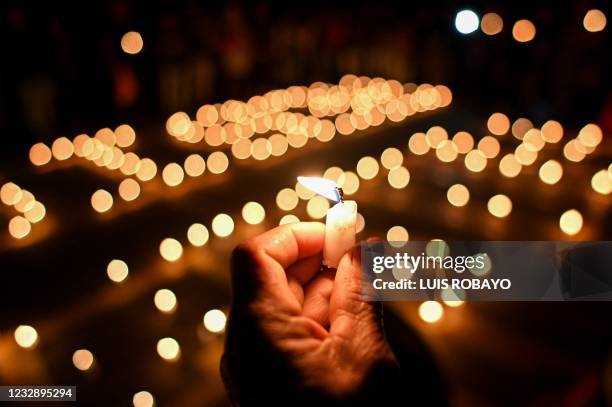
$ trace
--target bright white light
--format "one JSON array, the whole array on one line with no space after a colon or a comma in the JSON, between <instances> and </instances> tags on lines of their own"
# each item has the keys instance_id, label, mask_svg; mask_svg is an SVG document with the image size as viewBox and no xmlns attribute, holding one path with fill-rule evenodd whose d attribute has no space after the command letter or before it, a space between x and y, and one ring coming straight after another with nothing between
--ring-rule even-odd
<instances>
[{"instance_id":1,"label":"bright white light","mask_svg":"<svg viewBox=\"0 0 612 407\"><path fill-rule=\"evenodd\" d=\"M297 181L311 191L315 192L320 195L335 202L340 202L340 196L339 196L336 182L325 178L307 177L299 176Z\"/></svg>"},{"instance_id":2,"label":"bright white light","mask_svg":"<svg viewBox=\"0 0 612 407\"><path fill-rule=\"evenodd\" d=\"M463 10L458 12L455 19L455 24L456 28L460 33L465 34L469 34L477 30L479 26L479 19L476 13L470 10Z\"/></svg>"}]
</instances>

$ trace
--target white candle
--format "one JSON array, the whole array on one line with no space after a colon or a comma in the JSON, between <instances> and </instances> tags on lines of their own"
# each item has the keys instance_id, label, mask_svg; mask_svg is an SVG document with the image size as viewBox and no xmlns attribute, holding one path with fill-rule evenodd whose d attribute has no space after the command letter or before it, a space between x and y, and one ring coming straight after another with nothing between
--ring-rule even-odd
<instances>
[{"instance_id":1,"label":"white candle","mask_svg":"<svg viewBox=\"0 0 612 407\"><path fill-rule=\"evenodd\" d=\"M357 214L357 205L355 201L342 201L341 191L333 181L322 178L298 177L298 181L307 188L337 203L327 211L323 257L323 264L330 268L336 268L343 255L355 245L356 224Z\"/></svg>"},{"instance_id":2,"label":"white candle","mask_svg":"<svg viewBox=\"0 0 612 407\"><path fill-rule=\"evenodd\" d=\"M337 267L343 255L355 245L356 224L357 214L357 205L355 201L347 201L343 202L339 202L327 211L323 257L323 264L328 267L333 268Z\"/></svg>"}]
</instances>

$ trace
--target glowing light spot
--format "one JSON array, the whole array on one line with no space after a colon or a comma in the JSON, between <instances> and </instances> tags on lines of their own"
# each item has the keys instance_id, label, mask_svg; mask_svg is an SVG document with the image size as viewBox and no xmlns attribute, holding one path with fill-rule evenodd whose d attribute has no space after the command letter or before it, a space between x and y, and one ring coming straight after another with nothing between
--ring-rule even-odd
<instances>
[{"instance_id":1,"label":"glowing light spot","mask_svg":"<svg viewBox=\"0 0 612 407\"><path fill-rule=\"evenodd\" d=\"M414 154L419 155L424 155L431 149L427 141L425 133L414 133L409 140L408 146L410 151Z\"/></svg>"},{"instance_id":2,"label":"glowing light spot","mask_svg":"<svg viewBox=\"0 0 612 407\"><path fill-rule=\"evenodd\" d=\"M561 230L566 234L571 236L575 235L580 232L583 226L583 218L581 214L578 210L574 209L570 209L563 213L560 218L559 223Z\"/></svg>"},{"instance_id":3,"label":"glowing light spot","mask_svg":"<svg viewBox=\"0 0 612 407\"><path fill-rule=\"evenodd\" d=\"M21 239L27 236L31 231L31 225L29 221L25 218L21 216L15 216L9 221L8 228L9 234L13 237L17 239Z\"/></svg>"},{"instance_id":4,"label":"glowing light spot","mask_svg":"<svg viewBox=\"0 0 612 407\"><path fill-rule=\"evenodd\" d=\"M594 148L601 143L603 138L603 134L601 128L594 124L588 124L580 130L578 135L577 140L583 145L590 148Z\"/></svg>"},{"instance_id":5,"label":"glowing light spot","mask_svg":"<svg viewBox=\"0 0 612 407\"><path fill-rule=\"evenodd\" d=\"M457 30L462 34L469 34L477 30L479 26L479 19L476 13L470 10L463 10L458 12L455 19L455 26Z\"/></svg>"},{"instance_id":6,"label":"glowing light spot","mask_svg":"<svg viewBox=\"0 0 612 407\"><path fill-rule=\"evenodd\" d=\"M129 152L124 155L124 161L121 166L120 171L125 175L132 175L138 173L142 165L140 158L135 153Z\"/></svg>"},{"instance_id":7,"label":"glowing light spot","mask_svg":"<svg viewBox=\"0 0 612 407\"><path fill-rule=\"evenodd\" d=\"M565 158L570 161L578 162L584 159L585 153L581 152L577 147L578 142L574 139L567 142L564 147L563 152Z\"/></svg>"},{"instance_id":8,"label":"glowing light spot","mask_svg":"<svg viewBox=\"0 0 612 407\"><path fill-rule=\"evenodd\" d=\"M84 134L78 134L73 140L74 154L79 157L85 157L93 153L94 146L93 142L88 135Z\"/></svg>"},{"instance_id":9,"label":"glowing light spot","mask_svg":"<svg viewBox=\"0 0 612 407\"><path fill-rule=\"evenodd\" d=\"M445 305L452 307L458 307L464 304L465 292L460 288L454 289L447 288L442 290L441 294L441 298Z\"/></svg>"},{"instance_id":10,"label":"glowing light spot","mask_svg":"<svg viewBox=\"0 0 612 407\"><path fill-rule=\"evenodd\" d=\"M448 139L448 134L445 129L439 126L433 126L427 131L426 136L426 141L429 147L433 148L437 148L441 142Z\"/></svg>"},{"instance_id":11,"label":"glowing light spot","mask_svg":"<svg viewBox=\"0 0 612 407\"><path fill-rule=\"evenodd\" d=\"M166 123L166 129L169 134L175 137L182 137L188 134L188 133L192 127L192 122L188 115L184 112L176 112L169 117Z\"/></svg>"},{"instance_id":12,"label":"glowing light spot","mask_svg":"<svg viewBox=\"0 0 612 407\"><path fill-rule=\"evenodd\" d=\"M307 188L303 185L301 183L297 182L295 186L295 191L296 193L300 199L307 200L315 196L316 194L315 192Z\"/></svg>"},{"instance_id":13,"label":"glowing light spot","mask_svg":"<svg viewBox=\"0 0 612 407\"><path fill-rule=\"evenodd\" d=\"M133 406L136 407L154 407L155 402L153 397L151 393L147 391L141 391L136 393L135 393L132 400L133 402Z\"/></svg>"},{"instance_id":14,"label":"glowing light spot","mask_svg":"<svg viewBox=\"0 0 612 407\"><path fill-rule=\"evenodd\" d=\"M40 221L45 217L46 213L46 209L42 203L37 201L36 200L33 207L24 213L25 218L30 222L32 223L36 223Z\"/></svg>"},{"instance_id":15,"label":"glowing light spot","mask_svg":"<svg viewBox=\"0 0 612 407\"><path fill-rule=\"evenodd\" d=\"M272 148L271 144L269 140L265 138L259 138L254 140L251 146L251 155L257 160L264 160L268 158L271 154Z\"/></svg>"},{"instance_id":16,"label":"glowing light spot","mask_svg":"<svg viewBox=\"0 0 612 407\"><path fill-rule=\"evenodd\" d=\"M111 194L107 191L103 189L100 189L92 194L91 200L91 204L94 210L100 213L106 212L112 208L113 204L113 198Z\"/></svg>"},{"instance_id":17,"label":"glowing light spot","mask_svg":"<svg viewBox=\"0 0 612 407\"><path fill-rule=\"evenodd\" d=\"M524 135L529 129L533 128L533 125L531 121L525 118L519 118L513 123L512 128L512 133L514 137L520 140L522 140L524 136Z\"/></svg>"},{"instance_id":18,"label":"glowing light spot","mask_svg":"<svg viewBox=\"0 0 612 407\"><path fill-rule=\"evenodd\" d=\"M275 134L270 136L268 140L270 145L271 151L272 156L281 156L287 152L288 148L288 140L284 135L280 134Z\"/></svg>"},{"instance_id":19,"label":"glowing light spot","mask_svg":"<svg viewBox=\"0 0 612 407\"><path fill-rule=\"evenodd\" d=\"M130 178L127 178L121 182L119 186L118 190L120 197L126 201L132 201L138 198L140 194L141 190L140 186L138 182Z\"/></svg>"},{"instance_id":20,"label":"glowing light spot","mask_svg":"<svg viewBox=\"0 0 612 407\"><path fill-rule=\"evenodd\" d=\"M160 244L159 251L163 259L170 262L174 262L178 260L182 256L183 252L183 248L181 244L178 240L171 238L165 238Z\"/></svg>"},{"instance_id":21,"label":"glowing light spot","mask_svg":"<svg viewBox=\"0 0 612 407\"><path fill-rule=\"evenodd\" d=\"M339 167L337 167L333 166L335 167L330 167L324 172L323 177L327 179L331 180L337 183L344 173L344 171Z\"/></svg>"},{"instance_id":22,"label":"glowing light spot","mask_svg":"<svg viewBox=\"0 0 612 407\"><path fill-rule=\"evenodd\" d=\"M439 160L443 162L452 162L457 158L458 154L458 149L454 142L450 140L443 140L438 146L436 150L436 155Z\"/></svg>"},{"instance_id":23,"label":"glowing light spot","mask_svg":"<svg viewBox=\"0 0 612 407\"><path fill-rule=\"evenodd\" d=\"M495 13L487 13L482 17L481 24L481 29L485 34L490 35L495 35L501 32L503 28L503 22L502 17Z\"/></svg>"},{"instance_id":24,"label":"glowing light spot","mask_svg":"<svg viewBox=\"0 0 612 407\"><path fill-rule=\"evenodd\" d=\"M524 43L533 40L536 34L536 29L533 23L527 19L523 19L517 21L514 25L512 31L513 38L518 42Z\"/></svg>"},{"instance_id":25,"label":"glowing light spot","mask_svg":"<svg viewBox=\"0 0 612 407\"><path fill-rule=\"evenodd\" d=\"M159 310L164 313L172 313L176 309L177 303L177 299L175 294L171 290L167 289L161 289L155 292L154 299L155 307Z\"/></svg>"},{"instance_id":26,"label":"glowing light spot","mask_svg":"<svg viewBox=\"0 0 612 407\"><path fill-rule=\"evenodd\" d=\"M157 344L157 351L160 357L164 359L169 361L173 361L177 360L180 356L180 347L177 341L173 338L169 337L166 337L159 340Z\"/></svg>"},{"instance_id":27,"label":"glowing light spot","mask_svg":"<svg viewBox=\"0 0 612 407\"><path fill-rule=\"evenodd\" d=\"M165 184L171 187L174 187L182 183L184 177L184 173L183 169L179 164L175 163L170 163L163 168L162 174L162 178Z\"/></svg>"},{"instance_id":28,"label":"glowing light spot","mask_svg":"<svg viewBox=\"0 0 612 407\"><path fill-rule=\"evenodd\" d=\"M400 166L389 171L387 179L390 186L397 189L405 188L408 184L410 180L410 174L407 168Z\"/></svg>"},{"instance_id":29,"label":"glowing light spot","mask_svg":"<svg viewBox=\"0 0 612 407\"><path fill-rule=\"evenodd\" d=\"M542 164L539 170L539 177L541 181L547 184L552 185L557 183L561 178L563 174L563 169L561 165L558 161L554 160L549 160Z\"/></svg>"},{"instance_id":30,"label":"glowing light spot","mask_svg":"<svg viewBox=\"0 0 612 407\"><path fill-rule=\"evenodd\" d=\"M494 137L490 136L485 136L479 141L478 146L478 150L480 150L486 158L491 159L495 157L499 154L500 150L500 144L498 140Z\"/></svg>"},{"instance_id":31,"label":"glowing light spot","mask_svg":"<svg viewBox=\"0 0 612 407\"><path fill-rule=\"evenodd\" d=\"M198 223L194 223L188 228L187 235L188 240L192 245L196 247L200 247L204 245L208 242L209 238L209 232L207 228L202 224Z\"/></svg>"},{"instance_id":32,"label":"glowing light spot","mask_svg":"<svg viewBox=\"0 0 612 407\"><path fill-rule=\"evenodd\" d=\"M530 151L539 151L545 146L545 141L541 134L540 130L534 128L527 131L523 138L523 143L526 149Z\"/></svg>"},{"instance_id":33,"label":"glowing light spot","mask_svg":"<svg viewBox=\"0 0 612 407\"><path fill-rule=\"evenodd\" d=\"M558 122L553 120L549 120L541 127L541 134L544 140L549 143L557 143L562 139L563 135L563 129L562 125Z\"/></svg>"},{"instance_id":34,"label":"glowing light spot","mask_svg":"<svg viewBox=\"0 0 612 407\"><path fill-rule=\"evenodd\" d=\"M369 156L365 156L358 161L356 169L357 173L362 179L367 180L373 179L378 174L379 170L379 166L377 160L374 158Z\"/></svg>"},{"instance_id":35,"label":"glowing light spot","mask_svg":"<svg viewBox=\"0 0 612 407\"><path fill-rule=\"evenodd\" d=\"M479 150L472 150L465 155L464 163L467 169L473 172L479 172L483 171L486 167L487 163L487 159L483 153Z\"/></svg>"},{"instance_id":36,"label":"glowing light spot","mask_svg":"<svg viewBox=\"0 0 612 407\"><path fill-rule=\"evenodd\" d=\"M84 154L84 156L87 160L94 161L100 159L105 152L107 147L99 140L94 138L90 138L89 140L83 143L83 153L86 149L89 153L88 154Z\"/></svg>"},{"instance_id":37,"label":"glowing light spot","mask_svg":"<svg viewBox=\"0 0 612 407\"><path fill-rule=\"evenodd\" d=\"M148 158L143 158L145 159L140 160L140 167L136 173L138 179L144 182L148 181L154 178L157 173L157 166L154 161Z\"/></svg>"},{"instance_id":38,"label":"glowing light spot","mask_svg":"<svg viewBox=\"0 0 612 407\"><path fill-rule=\"evenodd\" d=\"M189 176L193 177L197 177L201 175L205 172L206 167L204 158L198 154L190 154L185 160L184 165L185 171Z\"/></svg>"},{"instance_id":39,"label":"glowing light spot","mask_svg":"<svg viewBox=\"0 0 612 407\"><path fill-rule=\"evenodd\" d=\"M586 30L590 32L597 32L602 31L606 27L607 21L606 15L600 10L596 9L590 9L585 15L583 19L583 25Z\"/></svg>"},{"instance_id":40,"label":"glowing light spot","mask_svg":"<svg viewBox=\"0 0 612 407\"><path fill-rule=\"evenodd\" d=\"M495 135L504 135L509 131L510 127L510 122L507 116L502 113L493 113L489 118L487 122L487 127L490 132Z\"/></svg>"},{"instance_id":41,"label":"glowing light spot","mask_svg":"<svg viewBox=\"0 0 612 407\"><path fill-rule=\"evenodd\" d=\"M291 223L295 223L300 221L298 217L292 214L287 214L282 217L279 222L279 225L282 225Z\"/></svg>"},{"instance_id":42,"label":"glowing light spot","mask_svg":"<svg viewBox=\"0 0 612 407\"><path fill-rule=\"evenodd\" d=\"M604 195L610 194L612 191L612 175L608 170L602 169L593 175L591 181L591 185L594 191Z\"/></svg>"},{"instance_id":43,"label":"glowing light spot","mask_svg":"<svg viewBox=\"0 0 612 407\"><path fill-rule=\"evenodd\" d=\"M36 202L34 195L30 192L22 188L21 193L21 197L18 202L14 204L14 208L18 211L24 213L28 211L33 208Z\"/></svg>"},{"instance_id":44,"label":"glowing light spot","mask_svg":"<svg viewBox=\"0 0 612 407\"><path fill-rule=\"evenodd\" d=\"M279 208L283 210L288 211L293 210L297 206L299 199L298 195L293 189L289 188L285 188L278 193L276 197L276 203Z\"/></svg>"},{"instance_id":45,"label":"glowing light spot","mask_svg":"<svg viewBox=\"0 0 612 407\"><path fill-rule=\"evenodd\" d=\"M448 189L447 194L447 198L450 203L454 206L459 207L465 206L469 201L470 197L469 190L464 185L460 184L454 184Z\"/></svg>"},{"instance_id":46,"label":"glowing light spot","mask_svg":"<svg viewBox=\"0 0 612 407\"><path fill-rule=\"evenodd\" d=\"M320 121L321 126L321 130L316 136L317 140L323 142L327 142L333 139L335 135L336 129L333 122L329 120L325 119Z\"/></svg>"},{"instance_id":47,"label":"glowing light spot","mask_svg":"<svg viewBox=\"0 0 612 407\"><path fill-rule=\"evenodd\" d=\"M113 170L120 169L125 163L125 156L121 150L117 147L113 147L110 151L112 155L112 157L111 161L107 164L107 168Z\"/></svg>"},{"instance_id":48,"label":"glowing light spot","mask_svg":"<svg viewBox=\"0 0 612 407\"><path fill-rule=\"evenodd\" d=\"M20 325L15 329L14 334L14 338L16 342L20 347L25 348L32 348L37 344L38 340L38 334L35 328L31 326L27 325Z\"/></svg>"},{"instance_id":49,"label":"glowing light spot","mask_svg":"<svg viewBox=\"0 0 612 407\"><path fill-rule=\"evenodd\" d=\"M232 218L226 214L222 213L217 215L213 218L212 225L212 229L214 234L220 237L227 237L233 232L234 228L234 222Z\"/></svg>"},{"instance_id":50,"label":"glowing light spot","mask_svg":"<svg viewBox=\"0 0 612 407\"><path fill-rule=\"evenodd\" d=\"M528 166L532 164L536 161L538 154L536 151L531 150L527 148L525 144L520 144L515 150L514 154L518 162L524 166Z\"/></svg>"},{"instance_id":51,"label":"glowing light spot","mask_svg":"<svg viewBox=\"0 0 612 407\"><path fill-rule=\"evenodd\" d=\"M519 162L514 154L511 153L506 155L500 160L499 165L499 170L502 175L506 177L511 178L515 177L521 172L522 168L522 164Z\"/></svg>"},{"instance_id":52,"label":"glowing light spot","mask_svg":"<svg viewBox=\"0 0 612 407\"><path fill-rule=\"evenodd\" d=\"M447 256L450 252L450 248L447 243L443 240L439 239L433 239L428 242L426 246L425 251L428 256L439 256L443 257Z\"/></svg>"},{"instance_id":53,"label":"glowing light spot","mask_svg":"<svg viewBox=\"0 0 612 407\"><path fill-rule=\"evenodd\" d=\"M202 105L198 110L196 114L196 119L202 126L209 127L217 123L219 118L219 113L214 105Z\"/></svg>"},{"instance_id":54,"label":"glowing light spot","mask_svg":"<svg viewBox=\"0 0 612 407\"><path fill-rule=\"evenodd\" d=\"M346 113L341 113L343 114L338 115L335 121L335 125L337 132L343 135L348 135L354 132L355 130L350 120L350 115Z\"/></svg>"},{"instance_id":55,"label":"glowing light spot","mask_svg":"<svg viewBox=\"0 0 612 407\"><path fill-rule=\"evenodd\" d=\"M261 223L265 217L265 210L263 206L257 202L248 202L243 206L242 211L242 216L246 223L254 225Z\"/></svg>"},{"instance_id":56,"label":"glowing light spot","mask_svg":"<svg viewBox=\"0 0 612 407\"><path fill-rule=\"evenodd\" d=\"M204 326L207 330L211 332L216 333L222 332L225 328L226 322L226 315L221 310L213 309L206 312L203 318L203 322Z\"/></svg>"},{"instance_id":57,"label":"glowing light spot","mask_svg":"<svg viewBox=\"0 0 612 407\"><path fill-rule=\"evenodd\" d=\"M574 146L580 153L585 155L585 156L591 153L595 150L596 147L591 147L583 145L576 137Z\"/></svg>"},{"instance_id":58,"label":"glowing light spot","mask_svg":"<svg viewBox=\"0 0 612 407\"><path fill-rule=\"evenodd\" d=\"M35 143L31 148L29 152L29 157L33 165L40 166L47 164L52 158L52 154L51 150L48 146L43 143Z\"/></svg>"},{"instance_id":59,"label":"glowing light spot","mask_svg":"<svg viewBox=\"0 0 612 407\"><path fill-rule=\"evenodd\" d=\"M356 222L356 233L359 233L363 231L365 227L365 220L364 216L360 213L357 213Z\"/></svg>"},{"instance_id":60,"label":"glowing light spot","mask_svg":"<svg viewBox=\"0 0 612 407\"><path fill-rule=\"evenodd\" d=\"M508 216L512 209L512 202L507 196L502 194L498 194L489 199L487 206L490 213L495 216L499 218L503 218Z\"/></svg>"},{"instance_id":61,"label":"glowing light spot","mask_svg":"<svg viewBox=\"0 0 612 407\"><path fill-rule=\"evenodd\" d=\"M381 162L384 167L390 170L398 167L402 165L403 161L403 156L400 150L396 148L386 148L381 155Z\"/></svg>"},{"instance_id":62,"label":"glowing light spot","mask_svg":"<svg viewBox=\"0 0 612 407\"><path fill-rule=\"evenodd\" d=\"M418 310L419 316L422 320L428 323L434 323L438 321L442 318L444 311L442 306L439 302L435 301L425 301L420 305Z\"/></svg>"},{"instance_id":63,"label":"glowing light spot","mask_svg":"<svg viewBox=\"0 0 612 407\"><path fill-rule=\"evenodd\" d=\"M95 137L97 139L105 146L111 148L109 147L113 147L116 143L116 136L114 132L109 128L102 128L96 132Z\"/></svg>"},{"instance_id":64,"label":"glowing light spot","mask_svg":"<svg viewBox=\"0 0 612 407\"><path fill-rule=\"evenodd\" d=\"M127 264L123 260L113 259L107 266L107 274L110 280L117 283L121 282L127 278L129 271Z\"/></svg>"},{"instance_id":65,"label":"glowing light spot","mask_svg":"<svg viewBox=\"0 0 612 407\"><path fill-rule=\"evenodd\" d=\"M115 129L116 142L117 146L123 148L131 146L134 143L136 136L135 132L132 127L127 124L122 124Z\"/></svg>"},{"instance_id":66,"label":"glowing light spot","mask_svg":"<svg viewBox=\"0 0 612 407\"><path fill-rule=\"evenodd\" d=\"M228 158L226 154L220 151L217 151L210 154L207 160L208 168L211 173L216 174L220 174L226 171L228 167L229 163Z\"/></svg>"},{"instance_id":67,"label":"glowing light spot","mask_svg":"<svg viewBox=\"0 0 612 407\"><path fill-rule=\"evenodd\" d=\"M326 214L330 206L329 201L325 198L321 196L317 195L309 199L306 209L309 216L314 219L320 219L326 216Z\"/></svg>"},{"instance_id":68,"label":"glowing light spot","mask_svg":"<svg viewBox=\"0 0 612 407\"><path fill-rule=\"evenodd\" d=\"M342 188L345 195L351 195L357 192L359 188L360 184L359 177L353 172L349 171L345 171L338 179L337 184Z\"/></svg>"},{"instance_id":69,"label":"glowing light spot","mask_svg":"<svg viewBox=\"0 0 612 407\"><path fill-rule=\"evenodd\" d=\"M142 50L143 46L143 40L141 34L137 32L133 31L129 31L122 36L121 41L121 47L124 52L128 54L138 54Z\"/></svg>"},{"instance_id":70,"label":"glowing light spot","mask_svg":"<svg viewBox=\"0 0 612 407\"><path fill-rule=\"evenodd\" d=\"M74 146L68 138L64 137L60 137L53 142L51 150L54 157L58 160L65 160L69 158L73 155L74 151Z\"/></svg>"},{"instance_id":71,"label":"glowing light spot","mask_svg":"<svg viewBox=\"0 0 612 407\"><path fill-rule=\"evenodd\" d=\"M89 350L85 349L79 349L74 352L72 357L72 361L74 365L78 370L85 371L89 370L92 366L94 362L94 356Z\"/></svg>"},{"instance_id":72,"label":"glowing light spot","mask_svg":"<svg viewBox=\"0 0 612 407\"><path fill-rule=\"evenodd\" d=\"M474 146L474 140L470 133L464 131L460 131L455 134L452 140L456 147L459 153L464 154L468 153Z\"/></svg>"},{"instance_id":73,"label":"glowing light spot","mask_svg":"<svg viewBox=\"0 0 612 407\"><path fill-rule=\"evenodd\" d=\"M249 157L251 153L252 149L252 143L250 139L239 139L236 143L232 144L231 149L232 155L238 159L245 159Z\"/></svg>"},{"instance_id":74,"label":"glowing light spot","mask_svg":"<svg viewBox=\"0 0 612 407\"><path fill-rule=\"evenodd\" d=\"M16 184L12 182L6 182L0 189L0 198L2 202L6 205L11 206L17 204L21 199L23 195L22 189Z\"/></svg>"},{"instance_id":75,"label":"glowing light spot","mask_svg":"<svg viewBox=\"0 0 612 407\"><path fill-rule=\"evenodd\" d=\"M393 226L388 230L386 235L386 239L392 246L399 247L403 246L409 239L409 234L405 227L399 226Z\"/></svg>"}]
</instances>

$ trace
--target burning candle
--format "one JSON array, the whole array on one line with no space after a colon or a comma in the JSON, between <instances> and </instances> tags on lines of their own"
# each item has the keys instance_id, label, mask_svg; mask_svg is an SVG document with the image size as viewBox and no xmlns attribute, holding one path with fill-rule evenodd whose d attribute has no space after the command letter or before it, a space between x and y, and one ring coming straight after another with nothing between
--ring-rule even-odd
<instances>
[{"instance_id":1,"label":"burning candle","mask_svg":"<svg viewBox=\"0 0 612 407\"><path fill-rule=\"evenodd\" d=\"M332 268L336 268L342 256L355 245L356 224L357 214L357 205L355 201L344 201L342 189L334 182L325 178L303 177L298 177L298 181L308 189L337 203L327 211L323 257L323 264L328 267Z\"/></svg>"}]
</instances>

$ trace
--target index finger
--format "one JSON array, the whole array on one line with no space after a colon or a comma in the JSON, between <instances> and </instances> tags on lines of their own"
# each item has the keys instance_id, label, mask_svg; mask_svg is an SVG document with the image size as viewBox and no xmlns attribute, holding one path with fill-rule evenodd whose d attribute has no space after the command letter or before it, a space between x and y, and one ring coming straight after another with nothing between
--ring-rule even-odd
<instances>
[{"instance_id":1,"label":"index finger","mask_svg":"<svg viewBox=\"0 0 612 407\"><path fill-rule=\"evenodd\" d=\"M314 255L322 251L323 248L325 225L319 222L299 222L280 226L264 233L254 238L251 243L257 250L261 250L264 254L277 263L285 270L300 259L306 258Z\"/></svg>"},{"instance_id":2,"label":"index finger","mask_svg":"<svg viewBox=\"0 0 612 407\"><path fill-rule=\"evenodd\" d=\"M255 237L240 245L234 250L232 261L232 282L236 294L242 295L255 292L260 288L265 288L270 292L282 293L288 291L288 282L286 270L299 260L313 256L322 251L324 238L324 224L316 222L301 222L280 226Z\"/></svg>"}]
</instances>

